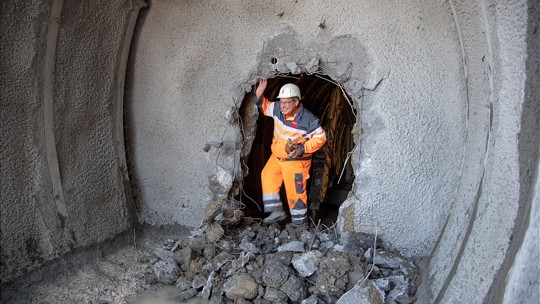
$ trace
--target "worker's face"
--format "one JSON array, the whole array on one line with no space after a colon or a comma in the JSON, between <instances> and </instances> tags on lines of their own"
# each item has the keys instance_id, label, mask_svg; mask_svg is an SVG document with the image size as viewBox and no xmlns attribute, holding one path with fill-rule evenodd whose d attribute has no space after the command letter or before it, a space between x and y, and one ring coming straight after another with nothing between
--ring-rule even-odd
<instances>
[{"instance_id":1,"label":"worker's face","mask_svg":"<svg viewBox=\"0 0 540 304\"><path fill-rule=\"evenodd\" d=\"M296 108L298 105L299 101L295 99L291 98L281 98L280 101L280 109L283 114L288 115L286 114L291 114Z\"/></svg>"}]
</instances>

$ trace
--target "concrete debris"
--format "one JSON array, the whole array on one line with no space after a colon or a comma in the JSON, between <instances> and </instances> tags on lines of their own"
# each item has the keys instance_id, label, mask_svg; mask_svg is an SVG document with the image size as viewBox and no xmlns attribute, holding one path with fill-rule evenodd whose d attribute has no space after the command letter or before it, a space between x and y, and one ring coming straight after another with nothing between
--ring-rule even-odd
<instances>
[{"instance_id":1,"label":"concrete debris","mask_svg":"<svg viewBox=\"0 0 540 304\"><path fill-rule=\"evenodd\" d=\"M170 284L176 281L176 280L180 274L180 270L176 263L173 259L165 259L167 260L162 260L153 265L153 270L155 275L158 281L165 284Z\"/></svg>"},{"instance_id":2,"label":"concrete debris","mask_svg":"<svg viewBox=\"0 0 540 304\"><path fill-rule=\"evenodd\" d=\"M154 255L158 258L162 260L166 260L172 258L173 256L173 252L170 251L162 248L158 248L154 251Z\"/></svg>"},{"instance_id":3,"label":"concrete debris","mask_svg":"<svg viewBox=\"0 0 540 304\"><path fill-rule=\"evenodd\" d=\"M301 70L295 62L289 62L288 64L287 62L287 67L288 67L292 74L300 74Z\"/></svg>"},{"instance_id":4,"label":"concrete debris","mask_svg":"<svg viewBox=\"0 0 540 304\"><path fill-rule=\"evenodd\" d=\"M206 278L201 274L197 275L196 275L192 282L192 287L196 289L198 289L204 286L206 282Z\"/></svg>"},{"instance_id":5,"label":"concrete debris","mask_svg":"<svg viewBox=\"0 0 540 304\"><path fill-rule=\"evenodd\" d=\"M331 255L325 257L321 260L320 265L319 274L316 286L320 290L321 294L324 294L332 296L340 296L344 293L348 282L348 278L346 275L347 271L351 268L347 256L339 252L335 252Z\"/></svg>"},{"instance_id":6,"label":"concrete debris","mask_svg":"<svg viewBox=\"0 0 540 304\"><path fill-rule=\"evenodd\" d=\"M210 297L213 285L214 279L216 276L216 272L213 271L209 276L206 281L201 292L201 298L205 299L203 300L208 300Z\"/></svg>"},{"instance_id":7,"label":"concrete debris","mask_svg":"<svg viewBox=\"0 0 540 304\"><path fill-rule=\"evenodd\" d=\"M300 241L294 241L287 243L278 247L278 252L282 252L286 251L291 252L304 252L304 243Z\"/></svg>"},{"instance_id":8,"label":"concrete debris","mask_svg":"<svg viewBox=\"0 0 540 304\"><path fill-rule=\"evenodd\" d=\"M241 274L230 277L225 283L224 288L225 294L227 298L234 300L242 298L245 299L254 299L258 294L258 285L255 281L253 277L247 274Z\"/></svg>"},{"instance_id":9,"label":"concrete debris","mask_svg":"<svg viewBox=\"0 0 540 304\"><path fill-rule=\"evenodd\" d=\"M203 220L204 223L208 223L212 221L218 215L222 212L223 199L216 198L205 207L205 210Z\"/></svg>"},{"instance_id":10,"label":"concrete debris","mask_svg":"<svg viewBox=\"0 0 540 304\"><path fill-rule=\"evenodd\" d=\"M319 68L319 59L315 57L316 58L313 58L306 64L304 68L308 73L312 73L316 72Z\"/></svg>"},{"instance_id":11,"label":"concrete debris","mask_svg":"<svg viewBox=\"0 0 540 304\"><path fill-rule=\"evenodd\" d=\"M373 248L369 248L365 251L364 256L365 258L368 263L371 263L372 262L373 254Z\"/></svg>"},{"instance_id":12,"label":"concrete debris","mask_svg":"<svg viewBox=\"0 0 540 304\"><path fill-rule=\"evenodd\" d=\"M390 289L390 280L387 278L379 278L371 281L379 288L384 291L389 291Z\"/></svg>"},{"instance_id":13,"label":"concrete debris","mask_svg":"<svg viewBox=\"0 0 540 304\"><path fill-rule=\"evenodd\" d=\"M263 298L273 303L280 302L287 302L288 296L282 291L275 288L269 287L267 287L264 295Z\"/></svg>"},{"instance_id":14,"label":"concrete debris","mask_svg":"<svg viewBox=\"0 0 540 304\"><path fill-rule=\"evenodd\" d=\"M290 300L294 302L298 302L298 301L306 298L307 296L307 289L302 279L296 276L292 275L291 274L285 283L284 283L280 289L282 291L286 293Z\"/></svg>"},{"instance_id":15,"label":"concrete debris","mask_svg":"<svg viewBox=\"0 0 540 304\"><path fill-rule=\"evenodd\" d=\"M400 257L390 252L386 252L382 251L376 254L373 259L373 262L379 267L397 269L401 267L399 266L407 263L407 261Z\"/></svg>"},{"instance_id":16,"label":"concrete debris","mask_svg":"<svg viewBox=\"0 0 540 304\"><path fill-rule=\"evenodd\" d=\"M184 291L190 289L192 285L192 282L185 280L181 280L181 279L177 281L176 288L177 288L181 291Z\"/></svg>"},{"instance_id":17,"label":"concrete debris","mask_svg":"<svg viewBox=\"0 0 540 304\"><path fill-rule=\"evenodd\" d=\"M263 273L262 278L263 283L270 287L279 288L283 285L288 278L292 271L289 267L277 261L266 263Z\"/></svg>"},{"instance_id":18,"label":"concrete debris","mask_svg":"<svg viewBox=\"0 0 540 304\"><path fill-rule=\"evenodd\" d=\"M342 296L335 304L384 304L383 300L380 296L375 287L369 280L366 280L362 286L357 285Z\"/></svg>"},{"instance_id":19,"label":"concrete debris","mask_svg":"<svg viewBox=\"0 0 540 304\"><path fill-rule=\"evenodd\" d=\"M322 254L318 251L310 251L303 254L295 254L292 259L292 263L294 267L298 272L301 277L308 277L312 275L318 268L320 260Z\"/></svg>"},{"instance_id":20,"label":"concrete debris","mask_svg":"<svg viewBox=\"0 0 540 304\"><path fill-rule=\"evenodd\" d=\"M213 173L209 177L209 187L212 193L218 197L223 198L227 197L228 192L232 185L233 179L232 175L228 171L218 165L213 171Z\"/></svg>"},{"instance_id":21,"label":"concrete debris","mask_svg":"<svg viewBox=\"0 0 540 304\"><path fill-rule=\"evenodd\" d=\"M197 295L197 290L193 288L191 288L187 290L182 292L176 297L176 301L179 302L185 301L194 297Z\"/></svg>"},{"instance_id":22,"label":"concrete debris","mask_svg":"<svg viewBox=\"0 0 540 304\"><path fill-rule=\"evenodd\" d=\"M320 232L314 233L314 228L296 228L289 224L284 227L274 224L266 227L255 221L242 219L237 225L225 226L222 238L210 243L208 234L202 233L206 228L193 232L188 240L169 240L166 244L155 250L154 254L157 258L150 258L145 269L154 273L156 281L175 285L180 291L177 301L184 301L197 296L211 303L306 303L385 303L410 303L415 301L414 294L419 283L420 273L413 263L402 258L379 247L373 248L373 239L370 235L360 234L349 234L343 238L334 233ZM373 269L368 279L364 279L372 267ZM375 255L375 265L369 263ZM363 282L362 287L357 286L359 282Z\"/></svg>"},{"instance_id":23,"label":"concrete debris","mask_svg":"<svg viewBox=\"0 0 540 304\"><path fill-rule=\"evenodd\" d=\"M253 253L259 253L259 251L256 246L252 243L250 243L245 237L240 244L239 247L242 250L246 252Z\"/></svg>"},{"instance_id":24,"label":"concrete debris","mask_svg":"<svg viewBox=\"0 0 540 304\"><path fill-rule=\"evenodd\" d=\"M191 262L193 258L193 252L191 248L192 247L185 247L178 251L174 252L173 257L173 258L183 271L187 271Z\"/></svg>"},{"instance_id":25,"label":"concrete debris","mask_svg":"<svg viewBox=\"0 0 540 304\"><path fill-rule=\"evenodd\" d=\"M208 224L206 234L208 239L212 242L216 242L220 240L224 233L224 231L222 227L217 222L213 221L212 222Z\"/></svg>"},{"instance_id":26,"label":"concrete debris","mask_svg":"<svg viewBox=\"0 0 540 304\"><path fill-rule=\"evenodd\" d=\"M301 304L317 304L319 303L319 299L314 295L312 295L307 298L301 301Z\"/></svg>"}]
</instances>

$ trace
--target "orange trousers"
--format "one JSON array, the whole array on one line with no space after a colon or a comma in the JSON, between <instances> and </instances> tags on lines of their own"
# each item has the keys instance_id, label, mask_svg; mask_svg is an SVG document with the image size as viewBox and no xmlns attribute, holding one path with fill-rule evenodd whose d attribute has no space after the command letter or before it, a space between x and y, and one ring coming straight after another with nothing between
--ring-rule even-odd
<instances>
[{"instance_id":1,"label":"orange trousers","mask_svg":"<svg viewBox=\"0 0 540 304\"><path fill-rule=\"evenodd\" d=\"M261 173L261 177L263 197L264 212L270 212L284 209L279 194L281 187L284 183L292 221L293 224L302 224L307 222L307 200L306 185L309 178L309 173L311 165L311 159L305 160L280 160L272 153Z\"/></svg>"}]
</instances>

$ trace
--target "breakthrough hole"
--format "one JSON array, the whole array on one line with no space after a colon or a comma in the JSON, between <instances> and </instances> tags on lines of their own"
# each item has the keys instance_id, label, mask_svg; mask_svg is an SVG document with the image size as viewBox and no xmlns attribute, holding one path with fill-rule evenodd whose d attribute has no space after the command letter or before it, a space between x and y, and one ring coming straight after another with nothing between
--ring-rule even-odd
<instances>
[{"instance_id":1,"label":"breakthrough hole","mask_svg":"<svg viewBox=\"0 0 540 304\"><path fill-rule=\"evenodd\" d=\"M351 132L356 120L355 115L339 86L334 83L313 75L288 75L269 79L264 95L271 100L276 100L280 87L287 83L295 83L301 90L303 105L319 118L327 136L327 142L320 150L313 154L310 176L307 187L310 215L315 221L320 217L322 223L331 224L337 220L338 209L352 189L354 174L350 160L346 161L348 153L353 150L354 146L353 136ZM246 94L240 110L245 131L257 129L251 134L244 134L245 138L254 138L249 155L244 161L248 173L242 182L242 187L246 195L240 192L239 199L247 206L245 215L259 218L265 216L249 198L254 199L262 210L262 186L260 178L261 172L271 154L270 146L272 142L274 122L272 118L259 114L257 119L245 110L252 106L251 95ZM282 187L281 196L284 208L288 209L284 187ZM328 76L320 76L330 80Z\"/></svg>"}]
</instances>

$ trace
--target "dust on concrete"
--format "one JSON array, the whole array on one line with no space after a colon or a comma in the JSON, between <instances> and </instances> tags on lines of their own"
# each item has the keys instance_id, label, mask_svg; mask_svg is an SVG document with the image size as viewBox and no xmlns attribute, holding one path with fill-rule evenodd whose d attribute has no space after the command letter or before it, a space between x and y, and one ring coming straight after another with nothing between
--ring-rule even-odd
<instances>
[{"instance_id":1,"label":"dust on concrete","mask_svg":"<svg viewBox=\"0 0 540 304\"><path fill-rule=\"evenodd\" d=\"M137 236L132 230L125 232L111 240L97 245L82 249L47 263L35 271L22 276L8 283L1 283L0 303L127 303L137 294L145 292L156 283L154 277L148 275L148 271L144 267L145 263L152 259L155 248L170 239L179 239L188 235L189 229L183 226L168 226L158 227L146 226Z\"/></svg>"}]
</instances>

